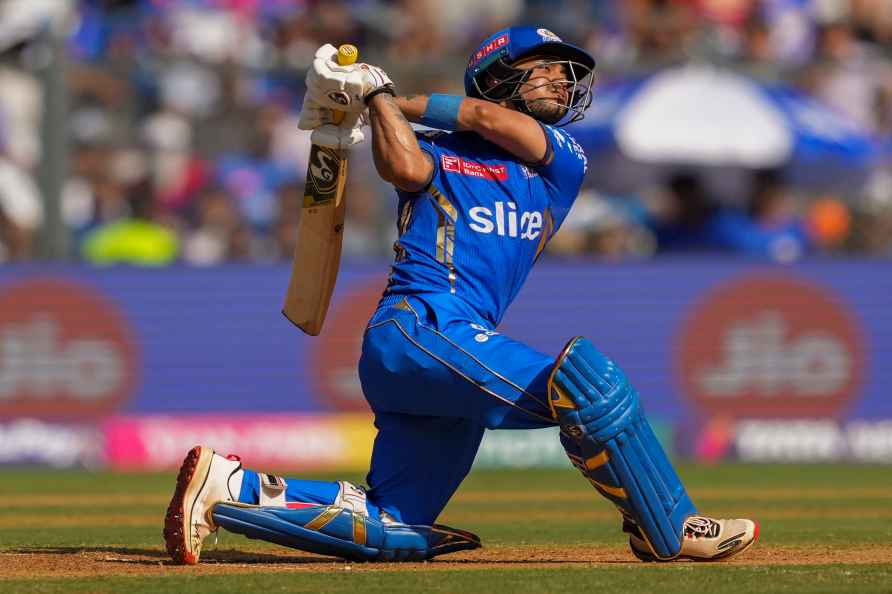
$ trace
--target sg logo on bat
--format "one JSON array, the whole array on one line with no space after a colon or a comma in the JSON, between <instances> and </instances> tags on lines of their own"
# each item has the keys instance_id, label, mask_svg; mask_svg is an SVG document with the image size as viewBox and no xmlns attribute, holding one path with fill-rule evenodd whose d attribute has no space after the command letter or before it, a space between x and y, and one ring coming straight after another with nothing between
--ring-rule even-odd
<instances>
[{"instance_id":1,"label":"sg logo on bat","mask_svg":"<svg viewBox=\"0 0 892 594\"><path fill-rule=\"evenodd\" d=\"M305 192L303 206L308 207L318 206L330 202L336 198L339 177L342 160L335 149L313 145L310 157L308 184Z\"/></svg>"}]
</instances>

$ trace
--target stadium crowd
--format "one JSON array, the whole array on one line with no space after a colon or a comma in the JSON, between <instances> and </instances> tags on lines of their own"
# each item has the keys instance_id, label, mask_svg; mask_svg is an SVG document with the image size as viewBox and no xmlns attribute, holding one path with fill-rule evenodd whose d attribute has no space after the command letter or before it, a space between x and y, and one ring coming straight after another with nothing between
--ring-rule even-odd
<instances>
[{"instance_id":1,"label":"stadium crowd","mask_svg":"<svg viewBox=\"0 0 892 594\"><path fill-rule=\"evenodd\" d=\"M0 262L28 260L41 256L40 229L47 215L41 193L51 186L41 168L41 117L45 91L39 73L46 61L45 30L55 31L65 44L68 127L61 136L69 146L60 200L70 257L98 263L210 265L228 261L273 262L291 258L309 146L308 134L297 128L304 72L319 44L350 41L361 47L362 59L385 66L401 92L463 92L461 76L470 50L490 32L513 23L539 23L591 51L599 61L596 88L607 81L690 61L717 63L761 79L786 81L825 101L889 146L892 127L892 2L881 0L449 0L0 0ZM695 167L672 171L661 183L624 196L607 195L588 185L550 253L614 260L681 251L743 252L786 262L811 253L892 257L892 149L884 167L879 167L864 186L830 194L791 186L780 171L752 171L747 200L730 205L708 191ZM386 257L395 238L393 191L377 179L367 148L355 151L348 180L349 204L344 253L356 257ZM785 245L763 248L776 233L785 233Z\"/></svg>"}]
</instances>

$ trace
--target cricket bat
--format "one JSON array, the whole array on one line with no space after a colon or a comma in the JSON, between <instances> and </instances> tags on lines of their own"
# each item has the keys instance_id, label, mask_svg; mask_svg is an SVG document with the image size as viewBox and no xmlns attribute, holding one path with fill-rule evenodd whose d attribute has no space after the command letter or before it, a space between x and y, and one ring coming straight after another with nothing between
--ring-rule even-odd
<instances>
[{"instance_id":1,"label":"cricket bat","mask_svg":"<svg viewBox=\"0 0 892 594\"><path fill-rule=\"evenodd\" d=\"M346 202L344 196L347 167L347 152L313 144L310 151L303 201L291 274L282 311L285 317L309 335L315 336L320 333L325 319L338 274L342 244ZM354 63L358 57L357 47L346 44L338 48L337 62L342 66ZM341 112L334 112L334 123L340 123L345 114Z\"/></svg>"}]
</instances>

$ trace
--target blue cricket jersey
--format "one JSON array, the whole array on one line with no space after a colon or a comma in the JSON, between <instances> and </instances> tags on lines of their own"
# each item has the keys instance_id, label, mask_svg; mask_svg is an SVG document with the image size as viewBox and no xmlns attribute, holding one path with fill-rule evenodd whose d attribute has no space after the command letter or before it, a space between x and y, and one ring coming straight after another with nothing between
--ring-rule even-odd
<instances>
[{"instance_id":1,"label":"blue cricket jersey","mask_svg":"<svg viewBox=\"0 0 892 594\"><path fill-rule=\"evenodd\" d=\"M528 166L511 154L473 132L416 132L420 146L433 157L435 172L427 190L415 193L398 192L398 239L394 246L395 259L384 299L398 295L446 294L468 306L483 319L496 326L523 284L534 263L565 218L578 194L587 166L587 160L582 149L566 131L543 125L549 147L543 163Z\"/></svg>"}]
</instances>

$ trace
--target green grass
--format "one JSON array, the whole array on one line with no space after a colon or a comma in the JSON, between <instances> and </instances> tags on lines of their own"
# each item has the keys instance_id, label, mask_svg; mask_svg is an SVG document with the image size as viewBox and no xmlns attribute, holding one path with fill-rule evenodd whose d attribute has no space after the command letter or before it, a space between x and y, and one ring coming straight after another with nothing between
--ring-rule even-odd
<instances>
[{"instance_id":1,"label":"green grass","mask_svg":"<svg viewBox=\"0 0 892 594\"><path fill-rule=\"evenodd\" d=\"M625 542L614 513L573 470L473 472L443 515L442 522L476 531L492 552L541 551L534 565L493 557L484 562L411 564L407 566L316 562L281 555L283 549L223 533L218 544L207 544L208 569L165 566L160 535L162 515L173 484L173 474L124 474L34 470L4 470L0 496L7 505L0 509L0 591L5 592L275 592L389 593L404 592L478 592L547 593L592 591L612 592L799 593L825 592L892 593L892 470L885 466L726 466L684 466L679 470L702 511L714 516L747 514L762 520L762 536L747 564L638 564L621 552ZM40 553L44 563L58 559L61 576L41 565L34 577L10 577L9 564L27 562L29 552ZM82 553L107 560L93 576L64 577L65 571ZM615 551L613 563L592 563L585 555L586 550ZM797 565L797 551L822 552L824 557ZM783 552L784 563L760 551ZM854 563L853 558L866 551L869 563ZM576 551L564 559L554 551ZM361 475L346 477L361 482Z\"/></svg>"},{"instance_id":2,"label":"green grass","mask_svg":"<svg viewBox=\"0 0 892 594\"><path fill-rule=\"evenodd\" d=\"M395 592L468 593L501 591L519 594L546 592L552 594L590 592L733 592L741 594L788 593L887 593L892 591L892 570L889 566L871 565L855 570L845 564L803 567L750 567L728 566L720 568L695 566L616 568L607 567L563 568L552 570L518 568L477 570L457 570L448 572L400 571L281 574L276 575L256 573L238 576L170 577L111 577L77 581L57 579L37 580L15 580L2 583L4 592L48 593L52 592L89 593L149 592L178 594L186 592L244 593L249 592L291 592L313 594L391 594Z\"/></svg>"}]
</instances>

